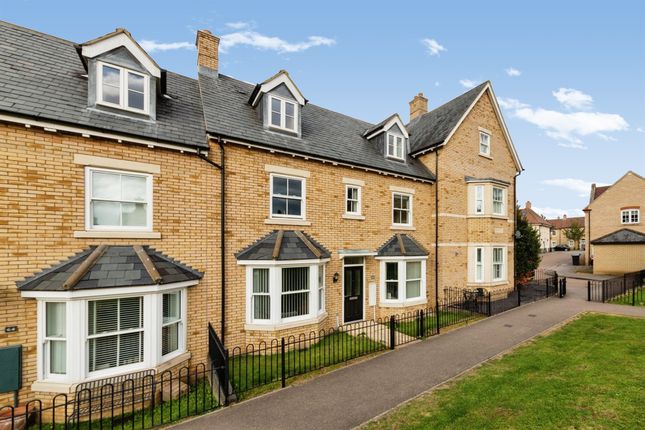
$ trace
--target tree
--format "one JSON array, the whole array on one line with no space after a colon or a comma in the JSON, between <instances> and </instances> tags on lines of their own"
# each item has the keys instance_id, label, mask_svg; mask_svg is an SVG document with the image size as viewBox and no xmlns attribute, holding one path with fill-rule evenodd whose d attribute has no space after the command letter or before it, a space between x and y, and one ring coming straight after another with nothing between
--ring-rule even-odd
<instances>
[{"instance_id":1,"label":"tree","mask_svg":"<svg viewBox=\"0 0 645 430\"><path fill-rule=\"evenodd\" d=\"M565 231L565 235L569 240L573 240L575 249L579 249L579 244L580 240L584 237L584 229L577 221L573 221L570 227Z\"/></svg>"},{"instance_id":2,"label":"tree","mask_svg":"<svg viewBox=\"0 0 645 430\"><path fill-rule=\"evenodd\" d=\"M540 252L541 246L539 236L536 230L531 227L527 220L523 217L522 213L518 208L517 212L515 239L515 265L514 263L516 284L522 285L526 285L536 269L538 268L541 259Z\"/></svg>"}]
</instances>

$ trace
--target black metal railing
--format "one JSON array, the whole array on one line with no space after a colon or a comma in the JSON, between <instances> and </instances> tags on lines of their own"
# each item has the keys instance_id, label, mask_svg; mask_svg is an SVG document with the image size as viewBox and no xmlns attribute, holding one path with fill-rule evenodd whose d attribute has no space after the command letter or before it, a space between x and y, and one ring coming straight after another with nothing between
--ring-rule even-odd
<instances>
[{"instance_id":1,"label":"black metal railing","mask_svg":"<svg viewBox=\"0 0 645 430\"><path fill-rule=\"evenodd\" d=\"M645 270L635 272L627 273L621 276L603 280L589 280L587 283L587 301L608 302L619 304L636 305L645 305Z\"/></svg>"},{"instance_id":2,"label":"black metal railing","mask_svg":"<svg viewBox=\"0 0 645 430\"><path fill-rule=\"evenodd\" d=\"M166 425L187 417L201 414L219 408L223 403L219 390L212 385L214 370L206 364L198 364L194 366L168 370L155 375L151 374L126 376L112 382L96 383L79 387L74 394L59 394L47 402L38 399L32 400L18 408L7 406L0 408L0 428L13 429L129 429L144 429Z\"/></svg>"}]
</instances>

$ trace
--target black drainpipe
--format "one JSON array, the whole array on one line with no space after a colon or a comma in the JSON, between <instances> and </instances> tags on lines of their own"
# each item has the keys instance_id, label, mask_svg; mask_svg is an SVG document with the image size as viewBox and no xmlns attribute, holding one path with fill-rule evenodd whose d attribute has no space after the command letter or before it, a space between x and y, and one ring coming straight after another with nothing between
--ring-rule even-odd
<instances>
[{"instance_id":1,"label":"black drainpipe","mask_svg":"<svg viewBox=\"0 0 645 430\"><path fill-rule=\"evenodd\" d=\"M439 164L438 162L439 148L437 148L435 154L435 230L435 298L437 333L439 333L440 329L439 300L438 301L439 281Z\"/></svg>"},{"instance_id":2,"label":"black drainpipe","mask_svg":"<svg viewBox=\"0 0 645 430\"><path fill-rule=\"evenodd\" d=\"M226 253L225 230L225 154L224 145L220 138L217 137L213 140L216 140L220 148L221 159L220 160L220 164L215 163L202 153L198 152L200 158L216 168L220 171L220 251L220 261L221 265L220 269L221 273L221 318L220 337L223 345L225 341L225 339L226 286L225 259Z\"/></svg>"}]
</instances>

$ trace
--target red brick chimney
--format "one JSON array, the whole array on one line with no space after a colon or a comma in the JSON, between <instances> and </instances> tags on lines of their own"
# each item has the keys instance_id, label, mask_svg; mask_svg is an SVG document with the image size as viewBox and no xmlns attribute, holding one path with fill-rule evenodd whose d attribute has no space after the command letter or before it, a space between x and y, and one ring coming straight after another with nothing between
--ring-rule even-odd
<instances>
[{"instance_id":1,"label":"red brick chimney","mask_svg":"<svg viewBox=\"0 0 645 430\"><path fill-rule=\"evenodd\" d=\"M195 44L196 44L198 56L198 67L208 69L216 72L218 69L218 50L220 39L212 34L209 30L198 30Z\"/></svg>"},{"instance_id":2,"label":"red brick chimney","mask_svg":"<svg viewBox=\"0 0 645 430\"><path fill-rule=\"evenodd\" d=\"M418 93L413 99L413 100L409 102L410 112L410 122L419 116L420 116L428 112L428 98L424 97L423 93Z\"/></svg>"}]
</instances>

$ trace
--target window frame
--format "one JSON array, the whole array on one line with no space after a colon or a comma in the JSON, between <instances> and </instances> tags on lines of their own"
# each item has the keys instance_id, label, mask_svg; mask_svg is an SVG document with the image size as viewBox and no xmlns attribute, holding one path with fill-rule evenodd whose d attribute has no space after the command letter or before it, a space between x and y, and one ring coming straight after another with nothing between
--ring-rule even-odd
<instances>
[{"instance_id":1,"label":"window frame","mask_svg":"<svg viewBox=\"0 0 645 430\"><path fill-rule=\"evenodd\" d=\"M362 187L358 185L350 184L345 184L345 215L358 216L362 216ZM348 194L349 194L349 188L357 190L357 199L350 199ZM348 211L348 203L355 202L356 204L357 211L351 212L353 211Z\"/></svg>"},{"instance_id":2,"label":"window frame","mask_svg":"<svg viewBox=\"0 0 645 430\"><path fill-rule=\"evenodd\" d=\"M413 194L403 192L399 191L393 191L391 199L392 211L392 226L397 227L413 227ZM408 223L395 223L395 211L404 211L404 209L399 209L395 208L395 196L408 197L409 208L407 209L408 217Z\"/></svg>"},{"instance_id":3,"label":"window frame","mask_svg":"<svg viewBox=\"0 0 645 430\"><path fill-rule=\"evenodd\" d=\"M321 290L319 282L319 269L323 269L323 284L322 291L323 295L327 293L324 279L325 273L325 266L329 259L318 259L316 260L284 261L238 261L238 264L246 266L246 324L251 329L270 330L282 327L292 327L309 324L326 315L326 306L324 302L321 310L319 300ZM308 314L282 318L282 269L289 268L300 268L305 267L309 269L308 279ZM253 312L253 271L257 269L268 269L270 308L270 319L255 319ZM300 290L287 293L301 293L306 290Z\"/></svg>"},{"instance_id":4,"label":"window frame","mask_svg":"<svg viewBox=\"0 0 645 430\"><path fill-rule=\"evenodd\" d=\"M506 256L505 247L499 247L493 246L495 247L491 247L491 268L492 266L491 280L494 282L504 281L507 277L505 271L506 273ZM495 251L500 249L501 253L501 261L495 261ZM496 265L500 265L500 277L495 277L495 269Z\"/></svg>"},{"instance_id":5,"label":"window frame","mask_svg":"<svg viewBox=\"0 0 645 430\"><path fill-rule=\"evenodd\" d=\"M121 375L140 370L155 369L173 359L187 353L187 326L186 321L188 301L188 286L197 285L197 280L163 286L154 285L148 286L115 288L67 292L22 292L23 297L36 299L38 327L37 334L37 382L51 382L67 384L74 384L92 378L101 378ZM90 301L128 298L130 297L143 297L143 360L140 362L89 372L89 329L88 318ZM48 370L46 356L47 351L44 343L46 335L46 309L49 302L65 302L66 322L66 374L51 374ZM163 356L162 352L163 294L181 291L181 310L183 317L183 323L179 330L179 349Z\"/></svg>"},{"instance_id":6,"label":"window frame","mask_svg":"<svg viewBox=\"0 0 645 430\"><path fill-rule=\"evenodd\" d=\"M475 214L481 215L480 214L485 214L485 205L484 190L484 186L482 185L476 185L474 186L475 190ZM481 207L477 208L479 203L481 203Z\"/></svg>"},{"instance_id":7,"label":"window frame","mask_svg":"<svg viewBox=\"0 0 645 430\"><path fill-rule=\"evenodd\" d=\"M621 209L620 214L620 221L622 225L633 225L640 224L640 208L628 208L624 209ZM633 215L636 214L636 221L633 221ZM626 214L627 216L627 221L624 220Z\"/></svg>"},{"instance_id":8,"label":"window frame","mask_svg":"<svg viewBox=\"0 0 645 430\"><path fill-rule=\"evenodd\" d=\"M376 259L380 262L379 266L380 272L380 305L387 307L401 307L427 303L427 287L426 283L427 257L416 257L377 257ZM420 295L412 298L407 297L407 282L417 280L417 278L412 279L408 279L407 272L407 267L408 263L415 263L417 262L421 263L421 268L420 289ZM387 264L397 264L397 291L398 297L395 299L387 299L387 283L395 280L387 278Z\"/></svg>"},{"instance_id":9,"label":"window frame","mask_svg":"<svg viewBox=\"0 0 645 430\"><path fill-rule=\"evenodd\" d=\"M496 186L492 186L491 199L492 204L491 209L491 214L499 216L504 216L505 212L505 189L501 187ZM497 190L501 192L501 200L495 200L495 191ZM495 211L495 206L496 202L500 204L500 211L498 212Z\"/></svg>"},{"instance_id":10,"label":"window frame","mask_svg":"<svg viewBox=\"0 0 645 430\"><path fill-rule=\"evenodd\" d=\"M385 146L386 148L385 152L387 158L399 160L405 160L405 137L397 134L396 133L386 132ZM391 137L393 140L393 144L392 146L394 153L390 153L390 146L389 142ZM396 154L398 149L400 149L401 155L399 156Z\"/></svg>"},{"instance_id":11,"label":"window frame","mask_svg":"<svg viewBox=\"0 0 645 430\"><path fill-rule=\"evenodd\" d=\"M251 299L250 303L251 309L250 311L253 316L254 321L270 321L272 316L272 300L270 288L271 284L270 269L266 267L253 267L251 271L251 291L250 289ZM264 296L268 297L269 301L269 318L255 318L255 298L259 296ZM254 276L256 270L261 271L267 270L268 291L259 293L254 291Z\"/></svg>"},{"instance_id":12,"label":"window frame","mask_svg":"<svg viewBox=\"0 0 645 430\"><path fill-rule=\"evenodd\" d=\"M291 219L306 220L306 178L296 176L277 173L270 173L269 178L269 219ZM301 182L301 197L296 197L285 195L278 195L274 194L274 178L281 178L289 180L297 180ZM274 196L279 198L296 200L300 200L301 204L301 215L297 216L286 214L273 214L273 200Z\"/></svg>"},{"instance_id":13,"label":"window frame","mask_svg":"<svg viewBox=\"0 0 645 430\"><path fill-rule=\"evenodd\" d=\"M271 94L269 94L268 104L267 108L268 112L268 126L271 128L289 132L292 133L298 133L299 125L299 121L298 102L290 100ZM293 129L286 127L286 120L287 116L286 109L286 104L292 104L294 108L294 113L293 117L294 125ZM280 102L280 125L273 124L273 101L274 99Z\"/></svg>"},{"instance_id":14,"label":"window frame","mask_svg":"<svg viewBox=\"0 0 645 430\"><path fill-rule=\"evenodd\" d=\"M69 335L68 330L67 303L63 301L52 300L48 300L43 303L43 322L39 325L41 329L42 337L40 344L43 352L41 360L43 373L44 377L50 380L63 380L67 378L68 370L69 345L68 340ZM47 305L51 303L54 304L64 304L63 309L65 322L64 327L65 333L63 337L52 337L47 335ZM55 373L51 372L51 342L65 342L65 373Z\"/></svg>"},{"instance_id":15,"label":"window frame","mask_svg":"<svg viewBox=\"0 0 645 430\"><path fill-rule=\"evenodd\" d=\"M153 230L153 185L152 179L153 175L149 173L127 171L86 166L85 169L85 227L86 231L127 231L150 232ZM147 210L146 217L146 226L97 226L93 225L92 210L92 201L107 201L123 203L143 203L134 201L120 200L94 199L92 194L93 176L94 172L133 176L144 177L146 180L146 206Z\"/></svg>"},{"instance_id":16,"label":"window frame","mask_svg":"<svg viewBox=\"0 0 645 430\"><path fill-rule=\"evenodd\" d=\"M484 282L485 277L484 274L484 247L475 247L475 269L474 278L475 282L480 283Z\"/></svg>"},{"instance_id":17,"label":"window frame","mask_svg":"<svg viewBox=\"0 0 645 430\"><path fill-rule=\"evenodd\" d=\"M159 352L160 356L165 360L170 359L184 352L186 348L185 332L186 330L186 312L187 310L185 296L185 290L179 289L178 290L166 291L160 294L161 298L160 302L161 310L158 312L161 317L161 326L159 334L160 339ZM179 294L179 299L180 303L179 308L180 315L179 319L170 322L164 323L163 318L163 296L169 294ZM163 327L178 324L178 348L163 355Z\"/></svg>"},{"instance_id":18,"label":"window frame","mask_svg":"<svg viewBox=\"0 0 645 430\"><path fill-rule=\"evenodd\" d=\"M491 137L490 133L484 132L486 131L479 130L479 154L486 157L491 157ZM482 139L483 135L487 137L487 141L485 145L482 145ZM486 147L486 151L482 151L482 146Z\"/></svg>"},{"instance_id":19,"label":"window frame","mask_svg":"<svg viewBox=\"0 0 645 430\"><path fill-rule=\"evenodd\" d=\"M325 290L326 292L325 277L326 273L324 264L319 264L318 267L318 313L320 314L325 312Z\"/></svg>"},{"instance_id":20,"label":"window frame","mask_svg":"<svg viewBox=\"0 0 645 430\"><path fill-rule=\"evenodd\" d=\"M142 114L149 114L150 108L150 78L147 74L139 72L120 66L100 61L96 62L96 79L97 83L96 94L96 104ZM103 100L103 67L109 67L119 70L119 103L108 102ZM144 78L143 89L144 109L133 108L128 105L129 99L128 74L130 74L136 75Z\"/></svg>"}]
</instances>

